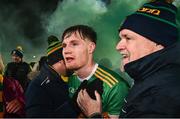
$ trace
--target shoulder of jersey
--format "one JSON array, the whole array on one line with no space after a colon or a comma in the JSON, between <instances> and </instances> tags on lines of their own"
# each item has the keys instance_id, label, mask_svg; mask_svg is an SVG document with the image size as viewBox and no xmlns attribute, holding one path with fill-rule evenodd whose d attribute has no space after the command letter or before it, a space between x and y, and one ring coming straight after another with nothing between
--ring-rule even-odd
<instances>
[{"instance_id":1,"label":"shoulder of jersey","mask_svg":"<svg viewBox=\"0 0 180 119\"><path fill-rule=\"evenodd\" d=\"M109 71L110 70L102 67L98 67L95 72L94 74L97 78L101 80L105 83L111 88L118 83L119 83L119 80L115 77L113 73Z\"/></svg>"}]
</instances>

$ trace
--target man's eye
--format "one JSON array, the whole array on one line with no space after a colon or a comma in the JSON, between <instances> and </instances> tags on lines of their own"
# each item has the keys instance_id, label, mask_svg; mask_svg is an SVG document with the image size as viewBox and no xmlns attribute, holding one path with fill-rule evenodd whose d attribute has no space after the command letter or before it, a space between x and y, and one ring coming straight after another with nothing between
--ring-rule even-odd
<instances>
[{"instance_id":1,"label":"man's eye","mask_svg":"<svg viewBox=\"0 0 180 119\"><path fill-rule=\"evenodd\" d=\"M62 46L64 49L66 46L66 44L63 43Z\"/></svg>"},{"instance_id":2,"label":"man's eye","mask_svg":"<svg viewBox=\"0 0 180 119\"><path fill-rule=\"evenodd\" d=\"M127 37L126 38L127 40L131 40L131 38Z\"/></svg>"},{"instance_id":3,"label":"man's eye","mask_svg":"<svg viewBox=\"0 0 180 119\"><path fill-rule=\"evenodd\" d=\"M75 46L79 44L78 43L74 43L71 45Z\"/></svg>"}]
</instances>

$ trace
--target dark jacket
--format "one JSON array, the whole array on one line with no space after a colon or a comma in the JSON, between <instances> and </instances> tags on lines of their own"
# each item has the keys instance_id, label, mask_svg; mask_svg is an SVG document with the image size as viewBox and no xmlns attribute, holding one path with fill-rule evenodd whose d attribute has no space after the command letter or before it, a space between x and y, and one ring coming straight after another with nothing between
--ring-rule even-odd
<instances>
[{"instance_id":1,"label":"dark jacket","mask_svg":"<svg viewBox=\"0 0 180 119\"><path fill-rule=\"evenodd\" d=\"M28 82L27 74L31 71L29 64L28 64L25 62L16 63L14 62L10 62L12 63L8 63L6 67L5 73L3 74L7 77L11 77L19 81L19 82L23 88L25 92Z\"/></svg>"},{"instance_id":2,"label":"dark jacket","mask_svg":"<svg viewBox=\"0 0 180 119\"><path fill-rule=\"evenodd\" d=\"M70 100L68 94L68 86L61 78L58 74L57 72L56 72L46 64L42 67L42 68L39 75L34 79L32 81L29 85L26 94L26 113L27 117L71 117L76 117L76 115L74 111L71 106Z\"/></svg>"},{"instance_id":3,"label":"dark jacket","mask_svg":"<svg viewBox=\"0 0 180 119\"><path fill-rule=\"evenodd\" d=\"M123 108L121 113L121 117L180 117L180 44L174 44L174 45L149 55L125 65L125 71L135 80L134 85L130 91L127 98L125 100L125 104Z\"/></svg>"}]
</instances>

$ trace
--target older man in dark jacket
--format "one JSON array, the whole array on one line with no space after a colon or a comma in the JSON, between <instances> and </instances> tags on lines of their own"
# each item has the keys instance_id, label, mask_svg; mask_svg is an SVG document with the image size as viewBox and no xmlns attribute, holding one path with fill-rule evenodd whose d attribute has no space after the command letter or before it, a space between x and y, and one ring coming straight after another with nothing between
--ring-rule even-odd
<instances>
[{"instance_id":1,"label":"older man in dark jacket","mask_svg":"<svg viewBox=\"0 0 180 119\"><path fill-rule=\"evenodd\" d=\"M64 81L62 77L62 75L66 75L66 69L63 58L62 53L62 46L61 44L55 36L51 36L48 38L49 46L47 52L48 56L47 63L42 68L39 75L31 82L27 90L26 95L26 111L27 117L62 117L67 118L72 117L76 117L76 114L71 106L71 103L68 96L68 85Z\"/></svg>"},{"instance_id":2,"label":"older man in dark jacket","mask_svg":"<svg viewBox=\"0 0 180 119\"><path fill-rule=\"evenodd\" d=\"M179 57L180 50L180 46L178 42L178 32L176 22L176 18L177 8L172 4L170 4L164 1L157 1L145 4L138 10L138 11L131 15L127 17L127 18L121 27L119 36L121 37L121 41L117 44L117 50L123 54L123 62L125 71L135 80L134 85L125 101L124 107L122 110L121 117L180 117L180 90L180 73L180 55Z\"/></svg>"},{"instance_id":3,"label":"older man in dark jacket","mask_svg":"<svg viewBox=\"0 0 180 119\"><path fill-rule=\"evenodd\" d=\"M180 44L177 42L178 38L178 32L176 22L176 16L177 10L175 6L164 0L156 0L158 1L148 3L143 5L140 9L131 15L127 17L119 31L119 36L121 39L115 48L122 54L122 70L126 71L135 81L133 86L124 102L125 103L119 117L127 118L134 117L138 118L143 117L157 117L180 117L180 55ZM78 96L78 102L82 105L82 109L92 114L94 109L94 112L99 112L99 115L96 113L96 117L101 116L98 108L99 97L96 102L96 100L90 100L84 91L83 94ZM85 102L84 100L88 100L91 104ZM88 108L87 104L91 106L91 108ZM92 104L96 108L92 108Z\"/></svg>"}]
</instances>

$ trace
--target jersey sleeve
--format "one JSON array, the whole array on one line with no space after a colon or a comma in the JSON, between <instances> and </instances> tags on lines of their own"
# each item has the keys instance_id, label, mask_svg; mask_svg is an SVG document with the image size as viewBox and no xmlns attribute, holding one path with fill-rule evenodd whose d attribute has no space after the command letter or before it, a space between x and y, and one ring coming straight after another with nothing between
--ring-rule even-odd
<instances>
[{"instance_id":1,"label":"jersey sleeve","mask_svg":"<svg viewBox=\"0 0 180 119\"><path fill-rule=\"evenodd\" d=\"M122 82L121 82L117 84L110 89L108 94L107 97L107 102L106 100L107 104L107 108L106 108L109 115L119 115L120 113L120 109L121 111L124 101L124 99L128 93L129 88L126 83Z\"/></svg>"}]
</instances>

